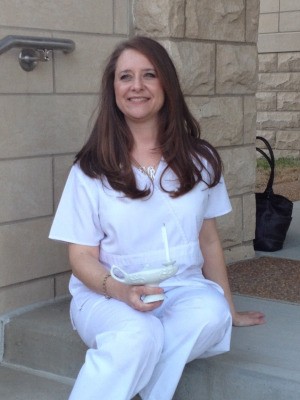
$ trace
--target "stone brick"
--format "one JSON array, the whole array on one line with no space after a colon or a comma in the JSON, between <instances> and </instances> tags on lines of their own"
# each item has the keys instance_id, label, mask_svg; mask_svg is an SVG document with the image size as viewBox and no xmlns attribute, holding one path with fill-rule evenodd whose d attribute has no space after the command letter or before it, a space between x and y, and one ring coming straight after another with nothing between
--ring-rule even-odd
<instances>
[{"instance_id":1,"label":"stone brick","mask_svg":"<svg viewBox=\"0 0 300 400\"><path fill-rule=\"evenodd\" d=\"M17 309L25 307L31 304L43 302L53 298L54 294L54 281L52 277L49 278L39 279L33 281L7 287L0 288L0 314L4 314Z\"/></svg>"},{"instance_id":2,"label":"stone brick","mask_svg":"<svg viewBox=\"0 0 300 400\"><path fill-rule=\"evenodd\" d=\"M257 128L261 130L266 129L279 129L300 128L300 112L273 112L257 112Z\"/></svg>"},{"instance_id":3,"label":"stone brick","mask_svg":"<svg viewBox=\"0 0 300 400\"><path fill-rule=\"evenodd\" d=\"M187 42L179 42L161 41L162 45L164 45L172 58L179 74L183 92L187 95L207 95L214 94L215 78L215 48L214 44L207 43ZM188 67L187 66L187 60L189 60Z\"/></svg>"},{"instance_id":4,"label":"stone brick","mask_svg":"<svg viewBox=\"0 0 300 400\"><path fill-rule=\"evenodd\" d=\"M255 195L253 194L249 194L244 196L243 197L243 201L242 205L243 207L243 240L245 241L249 241L254 239L255 235L255 231L256 211L256 206Z\"/></svg>"},{"instance_id":5,"label":"stone brick","mask_svg":"<svg viewBox=\"0 0 300 400\"><path fill-rule=\"evenodd\" d=\"M54 159L54 207L56 211L56 209L59 201L64 187L71 167L74 161L74 155L63 155L61 156L56 156Z\"/></svg>"},{"instance_id":6,"label":"stone brick","mask_svg":"<svg viewBox=\"0 0 300 400\"><path fill-rule=\"evenodd\" d=\"M206 97L191 97L186 99L190 109L196 119L200 122L202 134L202 137L207 140L215 146L225 146L238 144L242 144L243 128L243 116L242 99L238 97L216 97L212 98Z\"/></svg>"},{"instance_id":7,"label":"stone brick","mask_svg":"<svg viewBox=\"0 0 300 400\"><path fill-rule=\"evenodd\" d=\"M246 96L244 99L244 144L253 144L255 139L256 133L256 117L257 113L256 108L256 100L255 96Z\"/></svg>"},{"instance_id":8,"label":"stone brick","mask_svg":"<svg viewBox=\"0 0 300 400\"><path fill-rule=\"evenodd\" d=\"M258 64L257 51L255 46L217 45L217 60L216 83L216 89L218 94L232 93L239 94L243 93L247 94L256 92L257 86L257 78Z\"/></svg>"},{"instance_id":9,"label":"stone brick","mask_svg":"<svg viewBox=\"0 0 300 400\"><path fill-rule=\"evenodd\" d=\"M70 54L66 55L61 52L56 54L55 59L55 89L56 93L99 93L100 85L103 69L107 59L116 45L122 40L118 37L107 37L96 35L69 35L65 34L64 38L73 40L76 44L76 50Z\"/></svg>"},{"instance_id":10,"label":"stone brick","mask_svg":"<svg viewBox=\"0 0 300 400\"><path fill-rule=\"evenodd\" d=\"M279 12L279 1L281 0L260 0L260 12L263 13L275 12Z\"/></svg>"},{"instance_id":11,"label":"stone brick","mask_svg":"<svg viewBox=\"0 0 300 400\"><path fill-rule=\"evenodd\" d=\"M109 0L85 0L83 5L82 0L39 0L38 5L36 0L23 0L21 6L19 0L2 0L1 4L0 25L5 26L14 27L56 30L61 31L88 32L112 34L113 30L113 1Z\"/></svg>"},{"instance_id":12,"label":"stone brick","mask_svg":"<svg viewBox=\"0 0 300 400\"><path fill-rule=\"evenodd\" d=\"M281 73L265 73L259 74L259 78L258 91L296 91L300 90L300 73L295 72L289 73L279 72Z\"/></svg>"},{"instance_id":13,"label":"stone brick","mask_svg":"<svg viewBox=\"0 0 300 400\"><path fill-rule=\"evenodd\" d=\"M276 149L279 150L300 150L300 130L296 131L278 131L276 135Z\"/></svg>"},{"instance_id":14,"label":"stone brick","mask_svg":"<svg viewBox=\"0 0 300 400\"><path fill-rule=\"evenodd\" d=\"M256 95L257 110L260 111L267 111L276 110L277 106L277 96L275 92L257 92Z\"/></svg>"},{"instance_id":15,"label":"stone brick","mask_svg":"<svg viewBox=\"0 0 300 400\"><path fill-rule=\"evenodd\" d=\"M114 33L117 34L122 34L127 35L129 32L129 13L128 2L123 0L114 0L114 21L113 19L114 27Z\"/></svg>"},{"instance_id":16,"label":"stone brick","mask_svg":"<svg viewBox=\"0 0 300 400\"><path fill-rule=\"evenodd\" d=\"M272 130L257 130L257 136L261 136L265 138L270 144L273 149L275 147L276 135L276 131ZM256 145L260 148L264 148L266 147L262 141L257 141ZM257 157L260 157L260 155L257 151Z\"/></svg>"},{"instance_id":17,"label":"stone brick","mask_svg":"<svg viewBox=\"0 0 300 400\"><path fill-rule=\"evenodd\" d=\"M252 0L246 2L246 42L252 42L257 43L258 36L259 14L260 8L259 4L259 0Z\"/></svg>"},{"instance_id":18,"label":"stone brick","mask_svg":"<svg viewBox=\"0 0 300 400\"><path fill-rule=\"evenodd\" d=\"M189 0L186 5L186 36L189 38L194 38L214 40L243 41L245 40L245 5L243 0L203 0L199 2L198 0ZM250 25L248 30L251 30Z\"/></svg>"},{"instance_id":19,"label":"stone brick","mask_svg":"<svg viewBox=\"0 0 300 400\"><path fill-rule=\"evenodd\" d=\"M300 52L294 52L290 53L279 53L278 56L278 71L287 72L293 72L300 71Z\"/></svg>"},{"instance_id":20,"label":"stone brick","mask_svg":"<svg viewBox=\"0 0 300 400\"><path fill-rule=\"evenodd\" d=\"M280 0L280 10L281 12L290 11L300 10L300 5L299 0Z\"/></svg>"},{"instance_id":21,"label":"stone brick","mask_svg":"<svg viewBox=\"0 0 300 400\"><path fill-rule=\"evenodd\" d=\"M136 34L144 34L161 37L165 36L176 37L184 37L185 21L185 0L159 0L153 1L135 0L133 3L134 27Z\"/></svg>"},{"instance_id":22,"label":"stone brick","mask_svg":"<svg viewBox=\"0 0 300 400\"><path fill-rule=\"evenodd\" d=\"M300 157L300 151L298 150L275 150L274 153L275 159L282 158L290 158L299 159Z\"/></svg>"},{"instance_id":23,"label":"stone brick","mask_svg":"<svg viewBox=\"0 0 300 400\"><path fill-rule=\"evenodd\" d=\"M266 53L283 52L300 51L300 32L285 32L283 33L274 33L260 34L258 37L258 41L257 45L259 53Z\"/></svg>"},{"instance_id":24,"label":"stone brick","mask_svg":"<svg viewBox=\"0 0 300 400\"><path fill-rule=\"evenodd\" d=\"M254 146L243 146L245 147L240 147L220 149L221 158L222 158L224 166L224 171L225 179L227 186L229 192L231 196L235 196L254 191L255 181L255 175L252 168L255 168L256 162L256 152Z\"/></svg>"},{"instance_id":25,"label":"stone brick","mask_svg":"<svg viewBox=\"0 0 300 400\"><path fill-rule=\"evenodd\" d=\"M4 225L0 226L0 285L1 287L42 277L69 270L66 254L66 246L50 240L48 238L52 218L45 218L26 221L9 225Z\"/></svg>"},{"instance_id":26,"label":"stone brick","mask_svg":"<svg viewBox=\"0 0 300 400\"><path fill-rule=\"evenodd\" d=\"M278 26L279 22L279 14L277 13L271 13L269 14L260 14L259 23L259 33L265 33L278 32L279 30Z\"/></svg>"},{"instance_id":27,"label":"stone brick","mask_svg":"<svg viewBox=\"0 0 300 400\"><path fill-rule=\"evenodd\" d=\"M298 92L278 92L277 95L277 109L280 110L300 111L300 93Z\"/></svg>"},{"instance_id":28,"label":"stone brick","mask_svg":"<svg viewBox=\"0 0 300 400\"><path fill-rule=\"evenodd\" d=\"M222 243L223 247L233 246L241 243L243 234L242 232L243 228L242 217L242 203L241 198L232 198L231 200L232 208L232 212L221 217L217 219L217 223L218 229Z\"/></svg>"},{"instance_id":29,"label":"stone brick","mask_svg":"<svg viewBox=\"0 0 300 400\"><path fill-rule=\"evenodd\" d=\"M44 95L37 96L33 95L20 95L16 96L0 96L0 118L1 122L0 131L0 158L8 158L23 157L49 154L77 152L83 143L87 132L88 121L95 105L95 99L93 96L85 95L70 96L66 95L54 95L50 96Z\"/></svg>"},{"instance_id":30,"label":"stone brick","mask_svg":"<svg viewBox=\"0 0 300 400\"><path fill-rule=\"evenodd\" d=\"M259 72L273 72L277 71L277 53L268 53L266 54L258 54L259 70Z\"/></svg>"},{"instance_id":31,"label":"stone brick","mask_svg":"<svg viewBox=\"0 0 300 400\"><path fill-rule=\"evenodd\" d=\"M279 28L280 32L296 32L300 30L300 11L295 11L291 12L284 12L280 13Z\"/></svg>"},{"instance_id":32,"label":"stone brick","mask_svg":"<svg viewBox=\"0 0 300 400\"><path fill-rule=\"evenodd\" d=\"M52 213L52 170L50 158L29 158L31 159L9 160L0 162L0 167L1 185L2 187L1 194L0 221L1 223L49 215Z\"/></svg>"}]
</instances>

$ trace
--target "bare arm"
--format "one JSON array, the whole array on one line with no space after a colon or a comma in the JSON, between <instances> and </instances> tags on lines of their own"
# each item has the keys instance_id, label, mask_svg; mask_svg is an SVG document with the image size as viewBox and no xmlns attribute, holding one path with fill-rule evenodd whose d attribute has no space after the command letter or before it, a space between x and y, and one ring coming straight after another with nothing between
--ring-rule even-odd
<instances>
[{"instance_id":1,"label":"bare arm","mask_svg":"<svg viewBox=\"0 0 300 400\"><path fill-rule=\"evenodd\" d=\"M162 302L157 302L145 304L141 301L141 296L147 294L154 294L161 293L163 289L144 286L128 286L117 281L110 277L110 278L106 280L106 289L107 293L104 293L103 282L108 273L107 269L99 262L99 252L100 250L98 246L87 246L75 244L69 244L69 259L73 274L88 287L95 292L101 294L105 294L116 299L124 302L131 306L131 307L140 311L149 311L159 306Z\"/></svg>"},{"instance_id":2,"label":"bare arm","mask_svg":"<svg viewBox=\"0 0 300 400\"><path fill-rule=\"evenodd\" d=\"M229 304L233 320L233 325L238 326L249 326L264 323L264 314L255 311L247 312L237 312L233 302L230 288L227 274L227 270L224 258L223 251L217 229L215 219L204 220L200 233L199 238L200 245L204 258L203 273L206 278L219 284L223 288L225 296Z\"/></svg>"}]
</instances>

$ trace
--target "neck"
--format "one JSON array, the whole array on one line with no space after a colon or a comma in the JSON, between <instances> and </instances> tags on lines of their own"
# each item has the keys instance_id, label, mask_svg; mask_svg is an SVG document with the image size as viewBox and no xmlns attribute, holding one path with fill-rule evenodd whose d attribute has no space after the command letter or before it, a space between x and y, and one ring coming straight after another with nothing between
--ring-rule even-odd
<instances>
[{"instance_id":1,"label":"neck","mask_svg":"<svg viewBox=\"0 0 300 400\"><path fill-rule=\"evenodd\" d=\"M158 164L161 158L161 152L156 142L153 138L143 136L142 138L140 137L136 140L133 148L131 154L132 158L135 162L141 166L146 167L151 166L155 168Z\"/></svg>"},{"instance_id":2,"label":"neck","mask_svg":"<svg viewBox=\"0 0 300 400\"><path fill-rule=\"evenodd\" d=\"M131 153L132 158L139 164L146 167L151 166L156 167L161 157L161 152L159 146L158 139L158 126L157 121L153 121L153 120L145 122L134 121L130 120L127 123L133 135L134 143Z\"/></svg>"},{"instance_id":3,"label":"neck","mask_svg":"<svg viewBox=\"0 0 300 400\"><path fill-rule=\"evenodd\" d=\"M127 123L133 136L134 142L136 147L143 146L141 147L153 148L157 147L158 143L157 144L158 130L158 125L156 121L151 121L146 122L132 121L127 121Z\"/></svg>"}]
</instances>

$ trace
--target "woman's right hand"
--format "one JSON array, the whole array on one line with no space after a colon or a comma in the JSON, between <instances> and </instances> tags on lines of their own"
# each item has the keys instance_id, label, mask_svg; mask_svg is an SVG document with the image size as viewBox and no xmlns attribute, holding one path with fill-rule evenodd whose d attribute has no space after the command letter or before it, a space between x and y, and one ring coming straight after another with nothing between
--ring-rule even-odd
<instances>
[{"instance_id":1,"label":"woman's right hand","mask_svg":"<svg viewBox=\"0 0 300 400\"><path fill-rule=\"evenodd\" d=\"M133 308L139 311L144 312L150 311L157 308L161 305L163 301L157 301L149 303L144 303L142 299L143 296L153 294L163 294L163 289L159 287L155 287L143 285L133 286L135 285L129 285L118 282L111 277L107 282L107 291L110 296L116 299L124 302Z\"/></svg>"}]
</instances>

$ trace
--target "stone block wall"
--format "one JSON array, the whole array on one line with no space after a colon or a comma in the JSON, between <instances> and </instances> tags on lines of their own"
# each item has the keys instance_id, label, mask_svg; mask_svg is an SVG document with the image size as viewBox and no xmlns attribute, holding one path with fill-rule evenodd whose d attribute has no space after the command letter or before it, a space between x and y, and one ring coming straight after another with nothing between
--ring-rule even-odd
<instances>
[{"instance_id":1,"label":"stone block wall","mask_svg":"<svg viewBox=\"0 0 300 400\"><path fill-rule=\"evenodd\" d=\"M257 96L257 134L266 137L270 142L275 151L275 157L291 157L296 158L300 157L300 21L300 2L291 0L261 0L258 46L259 58L259 80Z\"/></svg>"},{"instance_id":2,"label":"stone block wall","mask_svg":"<svg viewBox=\"0 0 300 400\"><path fill-rule=\"evenodd\" d=\"M18 0L3 0L1 4L0 25L0 39L11 34L65 38L75 40L76 50L69 55L56 51L49 62L39 64L35 71L25 72L18 66L19 49L12 49L1 55L0 74L5 78L0 80L0 174L2 183L0 221L0 314L22 306L54 298L66 294L69 269L65 246L46 239L64 183L75 153L82 145L89 131L89 119L96 102L103 62L117 42L135 34L145 34L155 37L167 48L177 67L187 101L195 117L200 120L203 137L217 146L223 159L225 176L233 206L233 212L218 221L228 262L254 256L252 242L255 226L255 202L254 198L255 172L255 156L254 143L256 124L257 51L256 47L259 7L259 0L87 0L83 3L79 0L24 0L21 6Z\"/></svg>"},{"instance_id":3,"label":"stone block wall","mask_svg":"<svg viewBox=\"0 0 300 400\"><path fill-rule=\"evenodd\" d=\"M19 67L18 56L21 49L13 48L0 56L0 164L1 194L0 223L0 314L25 305L52 299L67 293L67 285L69 277L69 268L66 252L66 246L49 240L48 235L53 216L74 155L83 144L88 132L88 121L97 100L102 65L117 42L129 36L129 0L85 0L83 5L82 0L25 0L21 2L14 0L3 0L1 4L0 23L0 40L8 35L20 35L72 39L76 45L75 51L67 55L55 50L49 62L39 63L35 70L27 73Z\"/></svg>"}]
</instances>

